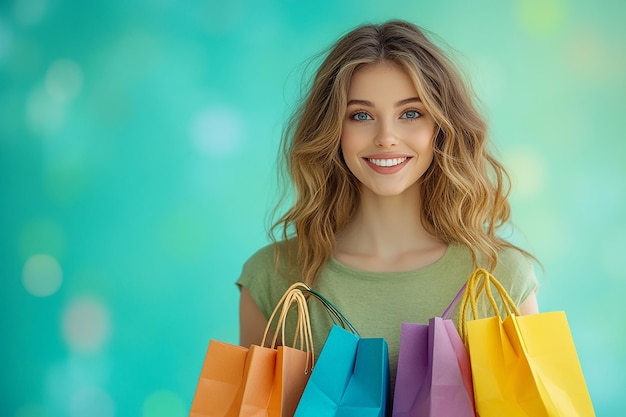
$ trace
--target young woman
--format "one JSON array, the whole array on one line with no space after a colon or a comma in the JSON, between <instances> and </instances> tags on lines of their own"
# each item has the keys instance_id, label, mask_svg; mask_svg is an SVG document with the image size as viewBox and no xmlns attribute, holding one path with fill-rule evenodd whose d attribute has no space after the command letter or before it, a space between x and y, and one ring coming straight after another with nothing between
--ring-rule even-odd
<instances>
[{"instance_id":1,"label":"young woman","mask_svg":"<svg viewBox=\"0 0 626 417\"><path fill-rule=\"evenodd\" d=\"M510 217L507 176L503 167L489 151L485 123L475 108L472 95L449 59L419 28L405 21L390 21L380 25L363 25L346 34L332 47L317 72L307 97L296 113L284 136L284 158L295 192L295 203L273 226L281 230L281 240L259 250L246 263L237 284L241 287L240 314L240 343L245 346L260 342L269 315L286 288L295 281L305 281L335 304L364 337L384 337L389 345L392 376L396 369L401 322L427 322L430 317L440 316L476 267L488 268L505 286L523 314L538 312L535 292L537 284L529 254L499 237L497 231ZM311 301L310 306L316 350L320 350L332 322L320 304Z\"/></svg>"}]
</instances>

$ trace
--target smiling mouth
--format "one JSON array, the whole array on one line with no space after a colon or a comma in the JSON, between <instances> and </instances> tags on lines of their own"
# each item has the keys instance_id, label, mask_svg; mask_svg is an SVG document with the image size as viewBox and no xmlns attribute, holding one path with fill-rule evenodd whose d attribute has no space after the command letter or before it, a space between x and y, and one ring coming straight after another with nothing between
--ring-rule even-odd
<instances>
[{"instance_id":1,"label":"smiling mouth","mask_svg":"<svg viewBox=\"0 0 626 417\"><path fill-rule=\"evenodd\" d=\"M399 165L405 162L408 158L409 157L403 157L399 158L379 159L375 159L365 158L367 161L377 166L382 167L391 167Z\"/></svg>"}]
</instances>

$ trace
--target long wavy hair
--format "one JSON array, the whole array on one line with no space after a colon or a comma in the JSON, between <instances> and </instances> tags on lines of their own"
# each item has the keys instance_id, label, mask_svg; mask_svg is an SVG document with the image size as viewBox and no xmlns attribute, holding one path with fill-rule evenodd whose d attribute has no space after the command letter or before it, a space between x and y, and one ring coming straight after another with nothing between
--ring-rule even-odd
<instances>
[{"instance_id":1,"label":"long wavy hair","mask_svg":"<svg viewBox=\"0 0 626 417\"><path fill-rule=\"evenodd\" d=\"M437 128L434 138L434 161L421 179L422 223L429 232L447 243L461 243L470 249L475 266L485 261L487 269L493 269L498 261L498 252L505 248L515 248L529 256L526 252L497 236L496 232L511 216L508 202L509 178L503 166L488 150L487 125L475 107L472 93L449 58L416 26L405 21L393 20L379 25L369 24L358 27L340 38L330 49L315 75L308 93L285 129L281 149L284 166L293 186L294 204L271 226L270 235L275 242L278 229L282 240L287 241L290 269L309 285L314 285L316 277L335 251L335 236L352 218L360 202L359 184L345 163L339 146L351 77L357 69L365 65L382 62L394 63L404 69L411 78L422 101L435 121Z\"/></svg>"}]
</instances>

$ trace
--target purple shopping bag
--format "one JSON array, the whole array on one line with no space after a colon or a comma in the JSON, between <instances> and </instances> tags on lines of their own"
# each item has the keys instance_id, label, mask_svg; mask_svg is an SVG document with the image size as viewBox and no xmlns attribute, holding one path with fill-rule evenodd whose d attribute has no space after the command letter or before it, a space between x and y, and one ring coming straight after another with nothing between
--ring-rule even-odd
<instances>
[{"instance_id":1,"label":"purple shopping bag","mask_svg":"<svg viewBox=\"0 0 626 417\"><path fill-rule=\"evenodd\" d=\"M441 317L431 318L428 324L410 323L403 323L401 330L398 366L393 403L393 417L439 417L443 416L466 417L475 417L471 372L468 354L453 322L449 317L464 290L464 286Z\"/></svg>"}]
</instances>

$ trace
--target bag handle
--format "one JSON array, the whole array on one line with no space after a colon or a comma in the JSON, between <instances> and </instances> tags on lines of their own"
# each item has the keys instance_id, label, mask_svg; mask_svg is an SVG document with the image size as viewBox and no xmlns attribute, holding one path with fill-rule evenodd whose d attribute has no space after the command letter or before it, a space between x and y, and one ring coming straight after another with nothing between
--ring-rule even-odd
<instances>
[{"instance_id":1,"label":"bag handle","mask_svg":"<svg viewBox=\"0 0 626 417\"><path fill-rule=\"evenodd\" d=\"M444 319L448 319L451 318L452 313L462 296L466 288L467 283L464 283L450 304L443 313L441 317Z\"/></svg>"},{"instance_id":2,"label":"bag handle","mask_svg":"<svg viewBox=\"0 0 626 417\"><path fill-rule=\"evenodd\" d=\"M303 282L296 282L288 288L278 304L282 304L288 292L294 289L299 289L303 292L311 295L321 302L335 324L336 324L358 336L360 336L360 334L347 318L340 312L338 308L325 297L313 289Z\"/></svg>"},{"instance_id":3,"label":"bag handle","mask_svg":"<svg viewBox=\"0 0 626 417\"><path fill-rule=\"evenodd\" d=\"M275 317L278 315L276 327L270 347L275 350L278 340L278 331L280 330L282 341L282 345L285 345L285 327L287 315L294 304L296 305L298 314L292 347L296 348L299 343L301 349L309 354L311 366L304 371L306 372L314 367L314 350L312 333L307 303L302 291L300 283L296 283L288 288L279 301L271 315L266 326L261 344L261 346L265 346L268 335Z\"/></svg>"},{"instance_id":4,"label":"bag handle","mask_svg":"<svg viewBox=\"0 0 626 417\"><path fill-rule=\"evenodd\" d=\"M319 293L309 287L306 291L307 292L312 295L322 303L334 322L339 325L343 328L358 336L360 336L359 332L356 329L348 319L326 298Z\"/></svg>"},{"instance_id":5,"label":"bag handle","mask_svg":"<svg viewBox=\"0 0 626 417\"><path fill-rule=\"evenodd\" d=\"M296 330L294 333L294 339L292 345L294 348L299 344L301 350L312 351L312 334L308 309L304 295L299 289L291 290L283 305L279 319L281 331L281 344L285 345L284 335L285 331L286 317L293 303L297 305L298 317L296 323ZM273 348L277 347L278 331L274 334L271 347Z\"/></svg>"},{"instance_id":6,"label":"bag handle","mask_svg":"<svg viewBox=\"0 0 626 417\"><path fill-rule=\"evenodd\" d=\"M343 314L325 297L302 282L296 282L289 287L278 302L274 310L270 316L263 335L261 346L265 346L273 321L277 317L276 327L270 346L272 349L277 347L279 329L281 334L281 339L282 345L285 345L285 327L287 315L293 305L296 305L298 313L292 346L294 348L299 345L300 349L310 353L311 357L311 368L313 367L314 361L314 350L312 333L307 301L304 293L310 294L323 304L325 309L331 317L332 321L356 335L360 336L357 330Z\"/></svg>"},{"instance_id":7,"label":"bag handle","mask_svg":"<svg viewBox=\"0 0 626 417\"><path fill-rule=\"evenodd\" d=\"M482 268L477 268L468 279L461 303L458 326L458 330L462 340L467 346L467 316L470 309L474 320L478 318L477 300L484 290L495 316L502 320L498 307L491 289L492 284L494 286L502 302L507 315L520 315L519 311L513 300L499 281L491 274L486 270Z\"/></svg>"}]
</instances>

